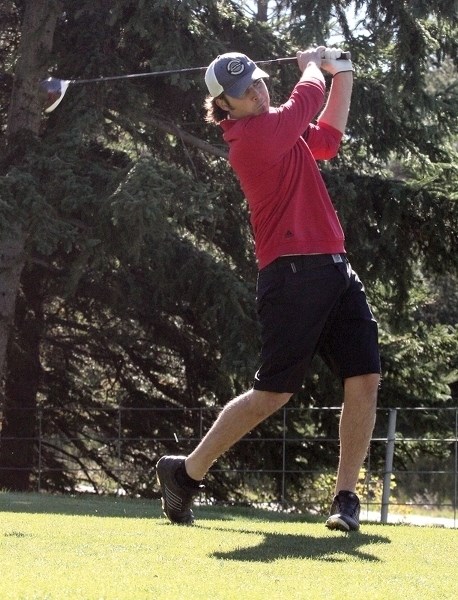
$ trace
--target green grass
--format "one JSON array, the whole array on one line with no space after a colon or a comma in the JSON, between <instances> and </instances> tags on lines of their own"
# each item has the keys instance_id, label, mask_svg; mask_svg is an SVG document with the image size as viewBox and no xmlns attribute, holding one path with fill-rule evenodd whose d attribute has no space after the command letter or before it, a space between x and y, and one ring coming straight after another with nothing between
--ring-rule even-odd
<instances>
[{"instance_id":1,"label":"green grass","mask_svg":"<svg viewBox=\"0 0 458 600\"><path fill-rule=\"evenodd\" d=\"M327 531L322 522L313 522L302 517L251 509L197 508L198 522L192 527L171 525L161 516L159 502L95 497L63 497L33 494L0 493L0 531L1 599L19 599L112 600L116 599L219 600L260 599L393 600L402 599L455 600L458 596L458 531L450 529L363 524L360 532L351 535Z\"/></svg>"}]
</instances>

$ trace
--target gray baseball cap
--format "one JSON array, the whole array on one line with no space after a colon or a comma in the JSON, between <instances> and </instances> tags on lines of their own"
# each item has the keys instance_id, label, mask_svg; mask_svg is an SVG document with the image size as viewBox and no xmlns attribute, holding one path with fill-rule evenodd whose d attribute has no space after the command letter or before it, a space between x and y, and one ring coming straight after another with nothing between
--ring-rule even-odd
<instances>
[{"instance_id":1,"label":"gray baseball cap","mask_svg":"<svg viewBox=\"0 0 458 600\"><path fill-rule=\"evenodd\" d=\"M258 67L253 61L243 54L235 52L230 52L218 56L209 66L206 71L205 77L205 81L210 94L214 98L224 93L236 98L241 98L249 86L255 81L262 78L267 78L270 76Z\"/></svg>"}]
</instances>

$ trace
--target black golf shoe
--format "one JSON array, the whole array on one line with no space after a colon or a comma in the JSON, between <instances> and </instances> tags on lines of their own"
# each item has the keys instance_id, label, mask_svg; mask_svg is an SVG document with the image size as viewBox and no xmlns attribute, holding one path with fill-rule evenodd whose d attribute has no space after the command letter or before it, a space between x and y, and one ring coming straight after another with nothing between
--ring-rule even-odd
<instances>
[{"instance_id":1,"label":"black golf shoe","mask_svg":"<svg viewBox=\"0 0 458 600\"><path fill-rule=\"evenodd\" d=\"M194 485L188 485L182 482L187 479L184 463L185 456L164 456L158 462L156 466L156 476L161 489L162 499L162 506L165 516L173 523L191 525L194 521L194 516L191 509L193 500L204 487L198 482Z\"/></svg>"},{"instance_id":2,"label":"black golf shoe","mask_svg":"<svg viewBox=\"0 0 458 600\"><path fill-rule=\"evenodd\" d=\"M344 532L353 531L357 531L359 528L360 502L358 497L355 493L348 491L340 491L334 498L331 508L329 517L326 522L326 526L330 529L344 531Z\"/></svg>"}]
</instances>

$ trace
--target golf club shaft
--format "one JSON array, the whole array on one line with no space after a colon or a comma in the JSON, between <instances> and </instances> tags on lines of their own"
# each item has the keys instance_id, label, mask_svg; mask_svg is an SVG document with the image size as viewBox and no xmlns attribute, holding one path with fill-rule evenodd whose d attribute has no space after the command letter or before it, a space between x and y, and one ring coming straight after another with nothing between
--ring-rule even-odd
<instances>
[{"instance_id":1,"label":"golf club shaft","mask_svg":"<svg viewBox=\"0 0 458 600\"><path fill-rule=\"evenodd\" d=\"M113 76L84 79L79 79L69 80L69 83L74 84L98 83L108 81L123 79L130 79L143 77L164 76L175 74L193 73L205 71L208 67L192 67L190 68L186 68L133 74ZM297 61L297 57L285 57L281 58L260 61L256 61L256 64L261 65L268 65L278 63L292 63ZM337 60L350 60L350 52L342 52L340 56Z\"/></svg>"}]
</instances>

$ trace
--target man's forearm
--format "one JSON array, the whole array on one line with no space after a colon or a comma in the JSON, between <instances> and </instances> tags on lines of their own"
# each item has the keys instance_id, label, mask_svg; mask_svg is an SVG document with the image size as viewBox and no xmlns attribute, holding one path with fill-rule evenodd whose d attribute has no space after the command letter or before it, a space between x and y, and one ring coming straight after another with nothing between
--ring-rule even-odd
<instances>
[{"instance_id":1,"label":"man's forearm","mask_svg":"<svg viewBox=\"0 0 458 600\"><path fill-rule=\"evenodd\" d=\"M324 109L318 118L318 121L322 121L343 133L345 132L350 105L353 82L353 73L351 71L338 73L333 78L328 98Z\"/></svg>"}]
</instances>

